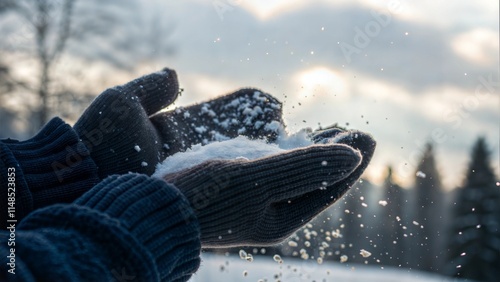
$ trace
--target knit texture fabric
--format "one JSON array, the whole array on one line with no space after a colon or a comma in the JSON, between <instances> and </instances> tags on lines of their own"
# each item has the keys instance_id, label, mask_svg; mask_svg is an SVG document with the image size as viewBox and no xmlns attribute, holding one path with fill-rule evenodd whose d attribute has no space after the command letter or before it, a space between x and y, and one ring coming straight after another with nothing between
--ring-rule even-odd
<instances>
[{"instance_id":1,"label":"knit texture fabric","mask_svg":"<svg viewBox=\"0 0 500 282\"><path fill-rule=\"evenodd\" d=\"M213 141L220 141L234 138L240 135L246 136L252 139L266 139L272 142L276 140L278 135L278 129L285 126L282 120L282 104L271 95L254 88L244 88L230 94L184 108L179 108L173 111L157 114L150 119L158 130L171 136L177 136L177 138L165 139L170 150L166 156L188 149L195 144L206 144Z\"/></svg>"},{"instance_id":2,"label":"knit texture fabric","mask_svg":"<svg viewBox=\"0 0 500 282\"><path fill-rule=\"evenodd\" d=\"M251 245L259 246L276 244L282 241L338 199L346 190L342 184L339 188L337 184L350 175L360 164L362 157L360 153L351 147L339 143L329 145L315 145L251 161L239 160L216 160L208 161L189 169L163 176L165 180L175 185L186 195L195 211L201 227L201 239L203 247L221 247ZM327 190L331 196L317 198L316 194L322 193Z\"/></svg>"},{"instance_id":3,"label":"knit texture fabric","mask_svg":"<svg viewBox=\"0 0 500 282\"><path fill-rule=\"evenodd\" d=\"M278 127L283 125L281 109L281 103L271 96L255 89L243 89L231 94L185 108L180 108L167 112L158 112L168 106L177 98L179 91L177 76L174 70L164 69L162 71L144 76L126 84L108 89L98 96L82 115L74 127L89 150L98 167L101 179L112 174L121 174L129 172L137 172L152 175L156 165L168 156L187 149L196 144L231 138L241 135L257 138L276 139Z\"/></svg>"},{"instance_id":4,"label":"knit texture fabric","mask_svg":"<svg viewBox=\"0 0 500 282\"><path fill-rule=\"evenodd\" d=\"M9 139L0 141L0 169L1 177L0 183L1 187L0 218L3 226L6 222L7 218L20 220L33 210L56 203L69 203L90 189L99 182L96 165L89 156L89 152L82 142L80 142L77 134L70 126L58 118L54 118L33 138L21 142ZM7 199L10 192L15 192L15 217L10 216L7 212ZM15 184L15 191L8 189L9 177L5 177L15 169L15 179L11 178Z\"/></svg>"},{"instance_id":5,"label":"knit texture fabric","mask_svg":"<svg viewBox=\"0 0 500 282\"><path fill-rule=\"evenodd\" d=\"M0 258L2 276L10 275L20 281L187 281L200 265L200 244L198 223L187 200L176 188L162 180L150 178L144 175L129 174L121 176L112 176L106 179L72 204L59 204L38 210L30 214L16 229L16 275L7 274L8 259L5 255ZM8 254L7 241L9 234L2 230L0 234L1 242L0 251L4 254Z\"/></svg>"},{"instance_id":6,"label":"knit texture fabric","mask_svg":"<svg viewBox=\"0 0 500 282\"><path fill-rule=\"evenodd\" d=\"M124 85L108 89L98 96L85 111L74 126L83 141L89 149L92 157L98 166L99 175L102 179L111 174L122 174L130 172L137 172L151 175L155 166L160 160L164 142L150 121L149 116L166 107L174 101L179 93L176 73L172 70L165 69L159 72L138 78ZM173 135L167 137L175 139Z\"/></svg>"}]
</instances>

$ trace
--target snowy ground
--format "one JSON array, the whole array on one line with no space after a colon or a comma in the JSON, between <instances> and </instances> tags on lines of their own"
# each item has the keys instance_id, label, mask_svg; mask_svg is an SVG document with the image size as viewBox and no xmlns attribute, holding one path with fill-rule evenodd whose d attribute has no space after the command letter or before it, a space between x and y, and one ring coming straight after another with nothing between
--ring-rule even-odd
<instances>
[{"instance_id":1,"label":"snowy ground","mask_svg":"<svg viewBox=\"0 0 500 282\"><path fill-rule=\"evenodd\" d=\"M236 256L227 256L208 254L202 255L202 264L198 272L192 277L191 282L219 281L269 281L298 282L313 281L320 282L324 281L347 282L417 282L457 281L449 278L417 271L410 271L403 269L399 269L384 267L367 265L351 264L353 265L329 262L325 262L320 265L312 260L304 261L299 259L285 258L282 264L274 261L272 257L256 256L252 262L245 261Z\"/></svg>"}]
</instances>

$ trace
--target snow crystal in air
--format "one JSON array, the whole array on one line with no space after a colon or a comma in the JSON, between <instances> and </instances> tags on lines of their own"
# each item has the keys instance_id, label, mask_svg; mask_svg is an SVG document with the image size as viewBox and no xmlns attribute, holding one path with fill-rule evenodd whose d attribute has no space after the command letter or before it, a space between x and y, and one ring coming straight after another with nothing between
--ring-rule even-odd
<instances>
[{"instance_id":1,"label":"snow crystal in air","mask_svg":"<svg viewBox=\"0 0 500 282\"><path fill-rule=\"evenodd\" d=\"M293 241L289 241L288 244L290 247L297 247L298 246L297 242Z\"/></svg>"},{"instance_id":2,"label":"snow crystal in air","mask_svg":"<svg viewBox=\"0 0 500 282\"><path fill-rule=\"evenodd\" d=\"M366 258L371 256L371 253L363 249L361 249L360 251L361 257L362 255L365 259Z\"/></svg>"},{"instance_id":3,"label":"snow crystal in air","mask_svg":"<svg viewBox=\"0 0 500 282\"><path fill-rule=\"evenodd\" d=\"M253 262L253 255L251 254L247 254L246 259L248 262Z\"/></svg>"},{"instance_id":4,"label":"snow crystal in air","mask_svg":"<svg viewBox=\"0 0 500 282\"><path fill-rule=\"evenodd\" d=\"M276 254L276 255L273 256L273 260L276 262L280 263L281 265L283 262L283 261L281 257L281 256Z\"/></svg>"},{"instance_id":5,"label":"snow crystal in air","mask_svg":"<svg viewBox=\"0 0 500 282\"><path fill-rule=\"evenodd\" d=\"M388 203L388 202L384 200L381 200L377 203L382 206L386 206Z\"/></svg>"},{"instance_id":6,"label":"snow crystal in air","mask_svg":"<svg viewBox=\"0 0 500 282\"><path fill-rule=\"evenodd\" d=\"M422 178L426 178L426 174L421 171L417 171L416 174L417 177Z\"/></svg>"},{"instance_id":7,"label":"snow crystal in air","mask_svg":"<svg viewBox=\"0 0 500 282\"><path fill-rule=\"evenodd\" d=\"M141 150L140 146L136 145L135 144L134 149L138 152L142 151Z\"/></svg>"},{"instance_id":8,"label":"snow crystal in air","mask_svg":"<svg viewBox=\"0 0 500 282\"><path fill-rule=\"evenodd\" d=\"M340 258L340 262L343 263L347 262L348 258L346 255L342 255Z\"/></svg>"},{"instance_id":9,"label":"snow crystal in air","mask_svg":"<svg viewBox=\"0 0 500 282\"><path fill-rule=\"evenodd\" d=\"M245 260L247 256L247 253L243 250L239 250L239 255L241 259Z\"/></svg>"}]
</instances>

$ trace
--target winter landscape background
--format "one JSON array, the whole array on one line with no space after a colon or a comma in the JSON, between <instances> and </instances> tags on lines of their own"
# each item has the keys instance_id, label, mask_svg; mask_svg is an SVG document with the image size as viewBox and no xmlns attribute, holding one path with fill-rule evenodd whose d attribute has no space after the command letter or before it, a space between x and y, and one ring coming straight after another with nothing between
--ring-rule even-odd
<instances>
[{"instance_id":1,"label":"winter landscape background","mask_svg":"<svg viewBox=\"0 0 500 282\"><path fill-rule=\"evenodd\" d=\"M300 277L280 277L281 281L335 281L341 275L350 281L368 281L378 273L383 281L404 278L432 281L422 272L494 282L500 274L500 192L499 1L376 1L364 0L264 1L190 0L184 1L0 0L0 138L29 138L51 117L57 115L72 123L95 96L105 89L166 66L176 70L183 90L182 95L172 108L206 100L246 86L256 87L274 95L284 103L284 118L291 132L307 127L317 128L334 124L370 132L378 142L377 151L362 180L340 201L282 245L266 249L242 248L210 252L204 255L205 262L194 281L241 280L247 268L249 282L266 277L272 282L277 272L291 273L287 268L289 260L297 266ZM238 258L240 249L256 257L251 263ZM286 263L279 265L272 258L279 254ZM325 270L332 267L332 277L325 276Z\"/></svg>"}]
</instances>

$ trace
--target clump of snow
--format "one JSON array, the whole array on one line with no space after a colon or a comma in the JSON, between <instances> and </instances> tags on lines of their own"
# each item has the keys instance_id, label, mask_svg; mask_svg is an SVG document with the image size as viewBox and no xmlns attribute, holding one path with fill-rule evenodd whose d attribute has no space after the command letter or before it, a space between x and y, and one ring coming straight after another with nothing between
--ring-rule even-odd
<instances>
[{"instance_id":1,"label":"clump of snow","mask_svg":"<svg viewBox=\"0 0 500 282\"><path fill-rule=\"evenodd\" d=\"M232 160L239 158L245 158L251 160L266 156L280 153L284 151L275 144L269 144L262 140L251 140L244 136L240 136L236 138L224 141L210 143L204 146L200 144L195 145L186 151L177 153L169 157L163 162L157 166L156 170L152 177L159 177L198 165L205 161L217 159Z\"/></svg>"},{"instance_id":2,"label":"clump of snow","mask_svg":"<svg viewBox=\"0 0 500 282\"><path fill-rule=\"evenodd\" d=\"M246 260L247 253L243 250L239 250L239 254L240 258L244 260L245 258Z\"/></svg>"},{"instance_id":3,"label":"clump of snow","mask_svg":"<svg viewBox=\"0 0 500 282\"><path fill-rule=\"evenodd\" d=\"M289 149L298 148L314 144L309 140L305 132L300 131L297 133L288 136L283 130L278 139L277 144L269 143L264 140L251 140L244 136L239 136L233 139L229 139L225 136L214 133L215 139L220 140L205 145L201 144L196 144L184 152L179 152L169 157L156 166L156 170L153 176L160 178L170 173L174 173L187 168L195 166L209 160L230 160L243 159L252 160L284 152ZM199 128L199 132L206 130Z\"/></svg>"}]
</instances>

